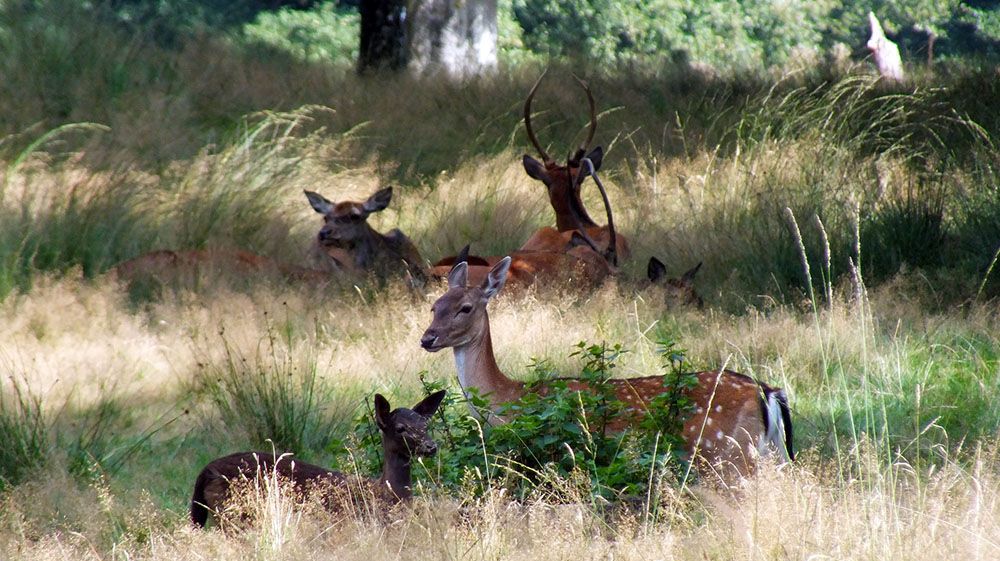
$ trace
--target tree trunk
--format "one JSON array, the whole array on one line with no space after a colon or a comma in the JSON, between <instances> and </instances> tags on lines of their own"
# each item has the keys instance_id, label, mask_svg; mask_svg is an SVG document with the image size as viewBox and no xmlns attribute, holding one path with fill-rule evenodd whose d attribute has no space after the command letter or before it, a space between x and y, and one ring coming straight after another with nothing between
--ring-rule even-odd
<instances>
[{"instance_id":1,"label":"tree trunk","mask_svg":"<svg viewBox=\"0 0 1000 561\"><path fill-rule=\"evenodd\" d=\"M927 66L931 67L933 63L934 50L934 46L936 41L937 35L932 31L928 31L927 56Z\"/></svg>"},{"instance_id":2,"label":"tree trunk","mask_svg":"<svg viewBox=\"0 0 1000 561\"><path fill-rule=\"evenodd\" d=\"M382 70L399 70L405 67L407 62L406 5L405 0L362 0L359 7L361 19L359 52L357 68L359 73Z\"/></svg>"},{"instance_id":3,"label":"tree trunk","mask_svg":"<svg viewBox=\"0 0 1000 561\"><path fill-rule=\"evenodd\" d=\"M462 79L497 70L497 0L411 0L410 37L411 67L416 73L431 74L441 72L455 79Z\"/></svg>"}]
</instances>

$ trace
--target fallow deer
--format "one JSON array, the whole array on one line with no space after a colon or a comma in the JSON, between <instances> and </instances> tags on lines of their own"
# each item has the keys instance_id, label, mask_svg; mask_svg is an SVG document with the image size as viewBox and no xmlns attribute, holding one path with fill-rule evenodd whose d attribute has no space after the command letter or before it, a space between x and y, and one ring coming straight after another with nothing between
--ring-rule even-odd
<instances>
[{"instance_id":1,"label":"fallow deer","mask_svg":"<svg viewBox=\"0 0 1000 561\"><path fill-rule=\"evenodd\" d=\"M404 275L412 286L422 287L427 279L427 269L415 245L397 228L384 235L374 230L367 222L369 214L385 209L391 200L392 188L386 188L376 192L363 202L349 201L334 203L313 191L304 191L311 206L324 217L324 222L311 249L312 268L293 265L244 251L219 248L200 250L157 250L117 264L113 269L118 278L126 281L175 279L185 281L196 279L207 272L223 272L243 276L258 274L280 276L293 281L306 281L320 284L336 279L368 276L383 279L396 275Z\"/></svg>"},{"instance_id":2,"label":"fallow deer","mask_svg":"<svg viewBox=\"0 0 1000 561\"><path fill-rule=\"evenodd\" d=\"M410 499L412 495L411 462L415 456L434 456L438 446L427 433L429 421L440 405L446 392L442 390L429 395L411 409L399 408L390 411L389 402L379 394L374 395L375 421L382 434L384 464L381 476L376 479L355 480L342 473L267 452L240 452L216 459L206 465L197 477L191 502L190 516L193 524L204 528L210 513L217 515L232 498L232 487L239 482L276 472L278 476L292 483L297 494L305 495L318 494L325 507L335 512L342 512L351 496L351 490L362 486L365 495L374 499L382 506L390 506Z\"/></svg>"},{"instance_id":3,"label":"fallow deer","mask_svg":"<svg viewBox=\"0 0 1000 561\"><path fill-rule=\"evenodd\" d=\"M657 257L650 257L647 268L647 277L652 285L662 287L664 294L664 300L668 306L678 305L685 306L693 306L699 309L703 308L704 304L703 300L694 287L694 279L702 266L700 262L694 267L687 271L679 278L670 278L666 276L666 267Z\"/></svg>"},{"instance_id":4,"label":"fallow deer","mask_svg":"<svg viewBox=\"0 0 1000 561\"><path fill-rule=\"evenodd\" d=\"M614 236L609 203L602 185L598 184L602 192L609 217L609 225L599 227L586 211L581 198L581 185L587 175L581 175L583 159L590 159L593 168L587 171L596 178L595 172L600 169L603 158L603 149L599 146L588 153L588 148L595 135L597 127L596 103L589 87L585 82L574 76L587 95L590 112L590 123L587 137L574 154L570 154L565 165L560 165L548 155L535 135L531 123L531 103L545 74L543 73L530 91L524 105L524 121L528 137L542 159L541 163L526 153L523 157L523 167L530 177L540 181L546 186L550 202L556 215L556 228L541 228L522 246L522 250L548 250L562 245L567 241L566 233L578 230L600 247L599 251L614 256L613 261L619 258L627 259L630 254L629 244L623 235Z\"/></svg>"},{"instance_id":5,"label":"fallow deer","mask_svg":"<svg viewBox=\"0 0 1000 561\"><path fill-rule=\"evenodd\" d=\"M727 370L694 372L698 384L685 392L697 409L683 424L683 436L689 455L701 466L716 470L727 479L733 475L749 475L755 468L755 454L777 454L781 460L793 460L791 417L784 392L741 374ZM449 347L453 348L459 383L466 393L471 387L487 399L493 412L488 421L497 423L505 421L497 414L502 404L517 400L530 391L546 391L545 385L529 387L523 382L509 378L499 368L495 358L487 309L488 302L500 292L506 280L511 261L506 258L492 268L484 281L477 285L468 285L468 265L457 263L448 277L449 289L432 305L433 320L421 338L421 346L427 351L436 352ZM641 417L655 397L666 391L664 376L653 376L610 380L617 396L629 409L630 414L609 424L609 430L621 431ZM587 391L587 381L567 379L569 389Z\"/></svg>"},{"instance_id":6,"label":"fallow deer","mask_svg":"<svg viewBox=\"0 0 1000 561\"><path fill-rule=\"evenodd\" d=\"M324 224L318 233L313 252L313 258L320 269L338 271L344 270L361 271L379 278L383 278L404 272L412 286L423 286L427 279L426 266L418 250L409 238L398 229L394 229L385 234L379 233L366 222L372 213L384 210L392 199L392 187L379 190L363 202L347 201L335 203L312 191L304 191L314 211L323 215ZM349 258L344 262L345 253Z\"/></svg>"},{"instance_id":7,"label":"fallow deer","mask_svg":"<svg viewBox=\"0 0 1000 561\"><path fill-rule=\"evenodd\" d=\"M507 282L513 288L524 288L538 284L549 286L569 285L578 288L599 286L614 270L605 257L594 250L574 231L566 247L559 251L530 251L518 250L509 255L511 262ZM445 258L432 265L430 276L437 279L446 279L454 264L465 261L468 265L470 282L478 283L485 279L491 267L504 258L499 256L483 257L468 254L470 246L466 245L457 256Z\"/></svg>"}]
</instances>

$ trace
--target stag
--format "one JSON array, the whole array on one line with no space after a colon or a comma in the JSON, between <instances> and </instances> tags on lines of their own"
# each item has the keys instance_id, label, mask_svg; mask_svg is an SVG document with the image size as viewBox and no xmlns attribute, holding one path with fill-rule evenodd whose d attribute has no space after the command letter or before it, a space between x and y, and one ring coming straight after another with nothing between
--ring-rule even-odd
<instances>
[{"instance_id":1,"label":"stag","mask_svg":"<svg viewBox=\"0 0 1000 561\"><path fill-rule=\"evenodd\" d=\"M721 369L694 373L696 385L683 391L695 406L695 412L684 422L682 435L688 452L700 465L728 478L729 474L748 475L753 472L757 455L776 454L780 460L793 460L791 417L784 392L736 372ZM496 363L486 304L501 291L507 278L511 260L506 258L493 266L482 284L469 284L469 266L464 263L457 263L448 276L448 289L432 306L433 320L421 338L421 347L430 352L436 352L449 347L453 349L459 383L467 394L473 387L487 401L493 413L488 420L495 424L507 420L499 416L503 404L516 401L532 391L546 392L546 385L529 386L504 374ZM622 431L639 420L653 406L654 398L667 391L665 376L653 376L610 380L616 395L629 409L628 414L609 423L609 431ZM588 391L588 382L577 379L563 379L571 390Z\"/></svg>"},{"instance_id":2,"label":"stag","mask_svg":"<svg viewBox=\"0 0 1000 561\"><path fill-rule=\"evenodd\" d=\"M291 482L297 494L301 496L318 496L329 511L342 512L350 499L352 489L363 488L365 496L374 498L378 505L386 507L410 500L412 493L411 464L413 458L433 456L438 448L427 432L429 422L445 396L445 389L430 395L410 409L404 408L390 409L389 402L380 394L375 394L375 421L381 432L384 456L383 471L379 478L356 480L342 473L292 459L288 454L278 456L267 452L239 452L213 460L205 466L196 479L191 503L190 516L194 525L204 527L210 513L218 516L233 497L233 487L237 482L250 480L271 473L276 473L280 478Z\"/></svg>"},{"instance_id":3,"label":"stag","mask_svg":"<svg viewBox=\"0 0 1000 561\"><path fill-rule=\"evenodd\" d=\"M578 231L606 256L613 265L617 265L617 258L628 258L631 253L625 237L615 234L611 209L606 192L596 175L603 161L603 149L599 146L588 152L589 146L595 136L597 128L596 104L589 86L578 77L573 76L587 95L590 113L590 122L587 137L575 152L570 154L565 165L561 165L548 155L535 135L531 120L531 107L533 99L544 77L544 72L529 92L524 105L524 119L526 132L530 141L543 161L539 161L527 154L522 157L524 169L531 178L541 181L546 187L551 205L556 215L556 228L547 227L539 230L520 248L526 250L547 250L565 245L570 232ZM588 213L581 200L581 185L588 175L594 177L603 198L608 218L608 225L598 226ZM587 161L591 163L587 166L582 165Z\"/></svg>"}]
</instances>

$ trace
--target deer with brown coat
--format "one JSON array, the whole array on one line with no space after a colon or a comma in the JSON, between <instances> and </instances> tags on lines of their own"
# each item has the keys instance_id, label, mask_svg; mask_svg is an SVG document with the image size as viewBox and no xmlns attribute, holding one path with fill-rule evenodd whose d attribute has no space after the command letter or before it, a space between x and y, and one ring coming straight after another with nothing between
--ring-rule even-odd
<instances>
[{"instance_id":1,"label":"deer with brown coat","mask_svg":"<svg viewBox=\"0 0 1000 561\"><path fill-rule=\"evenodd\" d=\"M705 470L717 473L726 480L739 475L748 475L754 471L757 455L775 455L781 460L793 460L791 417L784 392L741 374L727 370L696 372L697 384L685 393L694 404L696 411L684 422L682 435L689 455ZM432 305L433 320L421 339L421 346L427 351L436 352L449 347L453 349L459 383L465 392L474 387L487 401L495 414L502 404L517 400L531 390L525 383L505 376L496 363L486 305L504 287L511 260L505 259L492 268L482 284L468 284L468 267L464 262L456 264L448 277L449 289ZM608 425L609 430L622 431L641 417L655 397L666 391L664 376L653 376L610 380L617 397L630 409L631 415L616 420ZM587 382L567 379L569 389L587 391ZM490 415L489 422L499 423L505 420L496 415ZM538 391L546 391L543 384Z\"/></svg>"},{"instance_id":2,"label":"deer with brown coat","mask_svg":"<svg viewBox=\"0 0 1000 561\"><path fill-rule=\"evenodd\" d=\"M275 472L281 478L291 482L297 494L304 495L318 494L326 508L334 512L343 512L354 490L360 486L366 495L385 508L409 500L412 495L411 463L414 457L435 455L437 446L427 433L429 421L442 402L446 391L442 390L428 396L411 409L401 408L390 410L389 402L379 394L374 395L375 421L381 432L383 447L383 473L376 479L355 480L345 474L318 466L294 460L286 455L277 456L267 452L240 452L216 459L206 465L197 477L191 502L191 521L197 526L204 527L210 513L218 516L232 498L233 485Z\"/></svg>"},{"instance_id":3,"label":"deer with brown coat","mask_svg":"<svg viewBox=\"0 0 1000 561\"><path fill-rule=\"evenodd\" d=\"M578 231L586 239L590 240L597 251L608 257L610 262L616 266L618 258L627 259L630 255L630 249L626 237L615 234L608 198L596 175L603 161L603 149L599 146L588 152L597 129L596 103L588 85L577 77L573 76L586 93L589 106L590 122L587 137L575 152L570 154L565 165L561 165L548 155L534 133L531 120L531 109L532 101L546 73L542 73L527 96L524 106L524 119L527 136L543 161L541 162L526 154L522 158L523 166L529 177L541 181L546 187L550 203L556 215L556 226L541 228L522 246L521 250L553 250L565 245L573 231ZM589 215L581 199L581 186L587 176L593 176L599 187L608 213L608 224L600 227ZM588 160L592 163L586 170L583 165Z\"/></svg>"}]
</instances>

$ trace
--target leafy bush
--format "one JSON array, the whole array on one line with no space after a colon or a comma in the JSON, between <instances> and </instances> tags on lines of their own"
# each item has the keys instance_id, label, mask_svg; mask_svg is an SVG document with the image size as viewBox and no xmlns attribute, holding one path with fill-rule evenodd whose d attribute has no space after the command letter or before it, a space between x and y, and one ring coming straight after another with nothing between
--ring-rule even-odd
<instances>
[{"instance_id":1,"label":"leafy bush","mask_svg":"<svg viewBox=\"0 0 1000 561\"><path fill-rule=\"evenodd\" d=\"M685 465L681 426L693 407L685 393L697 380L685 371L685 352L669 342L662 342L660 351L664 358L664 392L653 400L650 413L624 433L606 430L611 421L630 414L608 381L623 350L620 346L578 344L574 354L584 362L578 378L555 378L544 360L534 363L535 389L516 402L506 404L496 413L509 421L494 427L481 421L491 414L486 400L474 392L468 400L458 392L449 392L439 412L440 420L433 429L441 451L436 458L426 463L426 473L416 472L416 478L450 489L461 488L481 492L488 487L504 486L521 496L568 479L586 481L587 493L609 499L645 498L664 482L679 481ZM381 439L368 411L358 417L348 441L334 441L332 450L341 468L351 464L362 472L376 473L380 466ZM585 381L588 391L570 389L570 380ZM425 391L437 391L444 384L424 380Z\"/></svg>"}]
</instances>

